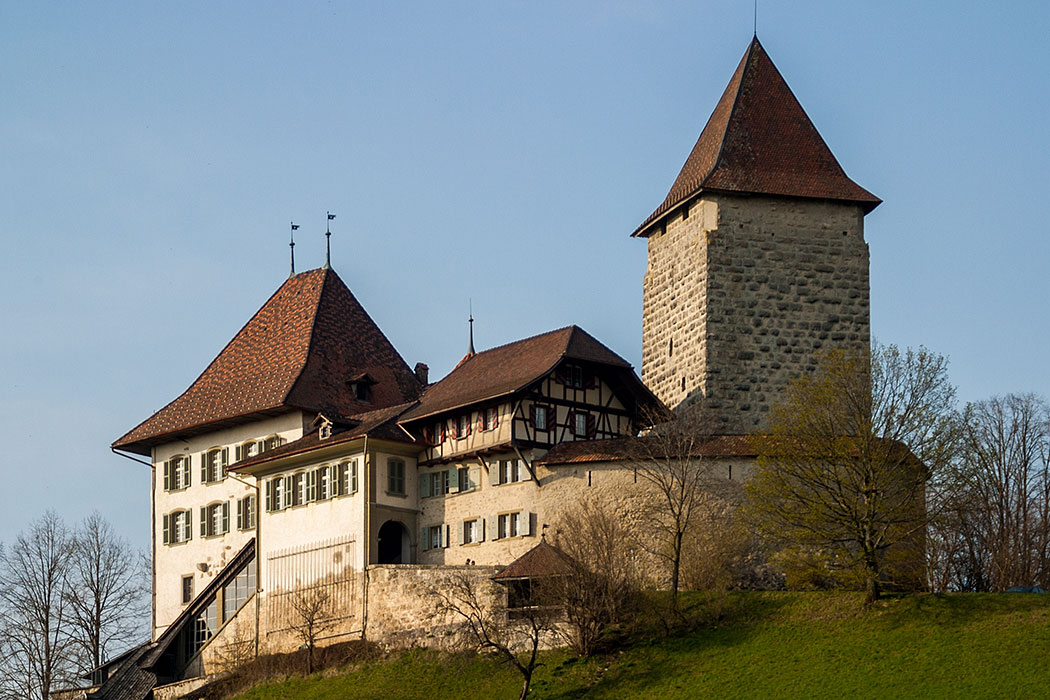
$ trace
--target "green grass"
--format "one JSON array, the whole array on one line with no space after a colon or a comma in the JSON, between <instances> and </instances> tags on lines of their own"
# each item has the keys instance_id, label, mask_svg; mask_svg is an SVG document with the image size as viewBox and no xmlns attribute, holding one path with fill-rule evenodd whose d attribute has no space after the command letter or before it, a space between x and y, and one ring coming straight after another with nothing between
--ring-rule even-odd
<instances>
[{"instance_id":1,"label":"green grass","mask_svg":"<svg viewBox=\"0 0 1050 700\"><path fill-rule=\"evenodd\" d=\"M684 699L699 698L924 698L1036 698L1050 696L1050 595L917 595L891 599L862 612L856 595L832 593L736 593L710 602L699 596L686 597L693 614L709 621L686 635L640 639L613 653L579 661L562 650L548 653L536 675L531 698L551 700L622 698ZM308 699L459 700L466 698L517 698L521 676L490 658L443 655L417 650L341 670L257 687L242 697L246 700Z\"/></svg>"}]
</instances>

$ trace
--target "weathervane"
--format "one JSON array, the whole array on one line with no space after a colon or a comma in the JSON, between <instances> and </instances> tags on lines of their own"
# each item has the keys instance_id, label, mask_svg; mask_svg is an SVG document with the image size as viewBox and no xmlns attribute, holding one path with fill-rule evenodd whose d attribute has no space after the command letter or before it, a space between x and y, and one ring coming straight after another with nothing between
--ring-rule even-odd
<instances>
[{"instance_id":1,"label":"weathervane","mask_svg":"<svg viewBox=\"0 0 1050 700\"><path fill-rule=\"evenodd\" d=\"M299 225L294 224L294 222L290 222L290 244L289 242L290 250L290 277L294 276L295 272L294 261L294 248L295 244L294 239L294 231L298 229Z\"/></svg>"},{"instance_id":2,"label":"weathervane","mask_svg":"<svg viewBox=\"0 0 1050 700\"><path fill-rule=\"evenodd\" d=\"M336 218L336 215L326 211L327 216L326 231L326 256L325 269L330 269L330 238L331 234L330 227L330 222Z\"/></svg>"},{"instance_id":3,"label":"weathervane","mask_svg":"<svg viewBox=\"0 0 1050 700\"><path fill-rule=\"evenodd\" d=\"M472 314L472 299L468 300L469 308L468 322L469 326L469 339L468 356L473 356L475 352L473 336L473 326L474 320Z\"/></svg>"}]
</instances>

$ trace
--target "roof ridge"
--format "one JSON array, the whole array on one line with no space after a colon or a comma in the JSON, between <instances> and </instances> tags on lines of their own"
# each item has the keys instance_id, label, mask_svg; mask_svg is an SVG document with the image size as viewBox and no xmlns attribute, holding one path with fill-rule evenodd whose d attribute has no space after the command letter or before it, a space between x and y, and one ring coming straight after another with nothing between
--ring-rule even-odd
<instances>
[{"instance_id":1,"label":"roof ridge","mask_svg":"<svg viewBox=\"0 0 1050 700\"><path fill-rule=\"evenodd\" d=\"M756 45L764 50L759 41L756 34L749 45L738 67L740 71L740 79L736 87L732 103L719 139L719 148L711 168L703 177L697 187L704 187L718 169L725 151L728 132L739 104L745 77L747 73L752 53ZM688 195L683 199L689 199Z\"/></svg>"},{"instance_id":2,"label":"roof ridge","mask_svg":"<svg viewBox=\"0 0 1050 700\"><path fill-rule=\"evenodd\" d=\"M481 355L510 346L522 343L542 337L568 330L580 328L575 324L571 324L559 328L535 334L531 336L508 342L477 352L465 360L469 360Z\"/></svg>"},{"instance_id":3,"label":"roof ridge","mask_svg":"<svg viewBox=\"0 0 1050 700\"><path fill-rule=\"evenodd\" d=\"M329 273L336 274L330 267L315 268L322 272L322 282L317 298L317 302L313 306L311 317L310 327L305 356L294 381L290 383L288 388L283 397L282 402L287 402L298 387L308 366L314 346L314 341L317 331L317 316L330 280Z\"/></svg>"}]
</instances>

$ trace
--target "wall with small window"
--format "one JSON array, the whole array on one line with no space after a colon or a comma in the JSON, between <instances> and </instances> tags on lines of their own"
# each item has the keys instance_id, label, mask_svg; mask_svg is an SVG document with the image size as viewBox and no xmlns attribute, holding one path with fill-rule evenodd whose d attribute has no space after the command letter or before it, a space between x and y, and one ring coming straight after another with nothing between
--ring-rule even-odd
<instances>
[{"instance_id":1,"label":"wall with small window","mask_svg":"<svg viewBox=\"0 0 1050 700\"><path fill-rule=\"evenodd\" d=\"M489 565L509 562L535 544L539 526L536 506L542 495L529 466L536 455L530 450L522 453L503 452L473 460L419 468L418 482L420 511L418 534L420 544L419 562L426 564L444 564L461 565L468 562ZM500 537L501 513L504 532Z\"/></svg>"}]
</instances>

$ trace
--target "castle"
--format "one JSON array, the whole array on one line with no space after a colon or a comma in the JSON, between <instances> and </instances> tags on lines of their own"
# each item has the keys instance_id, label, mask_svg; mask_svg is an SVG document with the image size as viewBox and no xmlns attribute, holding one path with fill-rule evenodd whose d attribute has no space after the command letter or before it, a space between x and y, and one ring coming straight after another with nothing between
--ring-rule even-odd
<instances>
[{"instance_id":1,"label":"castle","mask_svg":"<svg viewBox=\"0 0 1050 700\"><path fill-rule=\"evenodd\" d=\"M183 394L113 443L114 450L147 458L152 465L153 640L103 669L94 697L142 697L115 688L163 685L215 669L221 644L262 649L288 648L295 591L323 588L332 604L333 638L409 638L427 623L426 586L450 571L469 569L487 577L531 551L559 511L587 493L615 500L640 488L624 460L625 448L650 421L680 406L698 404L717 419L721 435L707 454L730 479L746 477L755 456L738 436L762 429L768 410L792 378L812 368L819 350L832 347L866 349L869 343L868 255L863 219L880 201L847 177L755 37L665 199L632 235L647 240L641 379L624 359L581 328L571 326L480 352L470 351L449 375L431 384L424 365L411 369L330 266L291 275Z\"/></svg>"}]
</instances>

